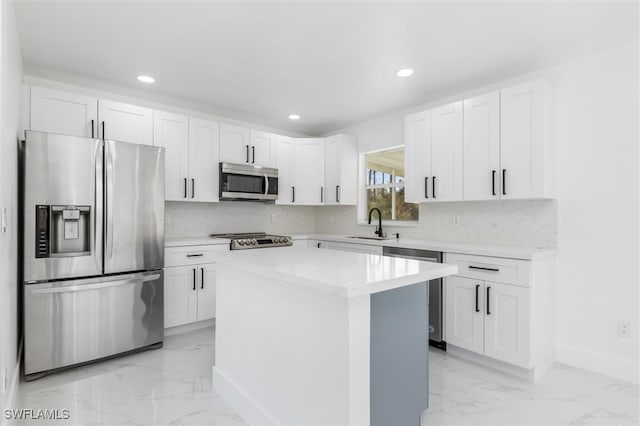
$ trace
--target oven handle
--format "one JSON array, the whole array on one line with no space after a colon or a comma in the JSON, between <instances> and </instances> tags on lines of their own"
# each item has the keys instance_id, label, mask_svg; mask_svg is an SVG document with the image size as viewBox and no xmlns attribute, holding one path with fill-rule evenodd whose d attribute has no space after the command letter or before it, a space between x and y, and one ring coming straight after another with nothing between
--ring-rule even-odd
<instances>
[{"instance_id":1,"label":"oven handle","mask_svg":"<svg viewBox=\"0 0 640 426\"><path fill-rule=\"evenodd\" d=\"M72 292L105 288L115 287L143 282L154 281L160 278L160 274L155 273L155 274L133 277L126 279L114 281L101 282L90 284L80 284L66 285L44 284L28 285L31 294L40 295Z\"/></svg>"},{"instance_id":2,"label":"oven handle","mask_svg":"<svg viewBox=\"0 0 640 426\"><path fill-rule=\"evenodd\" d=\"M269 187L269 179L267 174L265 172L264 176L265 182L265 190L264 194L265 196L268 195Z\"/></svg>"}]
</instances>

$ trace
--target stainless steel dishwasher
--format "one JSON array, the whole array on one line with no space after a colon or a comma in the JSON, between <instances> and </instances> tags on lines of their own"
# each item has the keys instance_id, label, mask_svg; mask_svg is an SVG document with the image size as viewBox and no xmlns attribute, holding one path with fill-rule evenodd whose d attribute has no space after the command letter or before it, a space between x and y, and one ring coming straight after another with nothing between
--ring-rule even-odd
<instances>
[{"instance_id":1,"label":"stainless steel dishwasher","mask_svg":"<svg viewBox=\"0 0 640 426\"><path fill-rule=\"evenodd\" d=\"M442 296L442 278L429 281L429 297L428 301L429 311L429 344L446 350L446 344L443 340L443 330L442 307L443 303ZM383 255L393 257L397 257L438 263L442 263L442 252L426 250L384 246L383 249Z\"/></svg>"}]
</instances>

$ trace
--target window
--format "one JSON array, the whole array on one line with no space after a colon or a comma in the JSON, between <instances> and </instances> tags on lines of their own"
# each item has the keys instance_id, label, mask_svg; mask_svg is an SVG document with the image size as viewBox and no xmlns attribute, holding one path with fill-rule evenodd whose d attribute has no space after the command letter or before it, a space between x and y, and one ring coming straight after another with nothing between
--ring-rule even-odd
<instances>
[{"instance_id":1,"label":"window","mask_svg":"<svg viewBox=\"0 0 640 426\"><path fill-rule=\"evenodd\" d=\"M376 206L381 211L383 220L390 221L418 221L419 205L411 203L405 203L404 198L405 189L404 156L404 147L380 151L365 154L365 169L366 213Z\"/></svg>"}]
</instances>

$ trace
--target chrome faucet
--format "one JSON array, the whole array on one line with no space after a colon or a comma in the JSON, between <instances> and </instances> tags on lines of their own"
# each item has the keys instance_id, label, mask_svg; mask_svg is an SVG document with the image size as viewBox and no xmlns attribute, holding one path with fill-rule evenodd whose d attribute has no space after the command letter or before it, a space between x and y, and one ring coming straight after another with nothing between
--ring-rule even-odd
<instances>
[{"instance_id":1,"label":"chrome faucet","mask_svg":"<svg viewBox=\"0 0 640 426\"><path fill-rule=\"evenodd\" d=\"M378 208L374 207L369 211L368 218L368 224L371 224L372 214L376 210L378 214L379 223L377 228L376 229L375 234L379 236L377 237L383 238L387 235L382 231L382 219L381 212Z\"/></svg>"}]
</instances>

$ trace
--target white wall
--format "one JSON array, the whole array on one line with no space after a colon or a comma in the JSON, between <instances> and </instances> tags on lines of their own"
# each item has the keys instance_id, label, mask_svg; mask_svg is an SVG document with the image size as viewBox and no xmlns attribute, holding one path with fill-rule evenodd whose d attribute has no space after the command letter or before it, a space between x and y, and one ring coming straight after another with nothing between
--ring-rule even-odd
<instances>
[{"instance_id":1,"label":"white wall","mask_svg":"<svg viewBox=\"0 0 640 426\"><path fill-rule=\"evenodd\" d=\"M559 361L629 380L638 382L639 342L638 301L639 297L638 200L639 87L638 44L615 49L556 68L553 72L556 94L557 183L559 239L557 306L557 357ZM631 321L631 338L623 339L616 335L617 320Z\"/></svg>"},{"instance_id":2,"label":"white wall","mask_svg":"<svg viewBox=\"0 0 640 426\"><path fill-rule=\"evenodd\" d=\"M0 61L1 65L0 74L0 213L4 206L7 211L7 233L0 232L0 411L10 404L8 390L4 389L3 382L5 374L10 388L18 376L17 341L17 248L18 228L17 191L18 187L17 170L17 149L19 133L22 71L22 62L15 22L13 2L2 0L0 8Z\"/></svg>"},{"instance_id":3,"label":"white wall","mask_svg":"<svg viewBox=\"0 0 640 426\"><path fill-rule=\"evenodd\" d=\"M638 175L638 74L638 44L631 44L616 48L465 93L461 93L336 131L358 136L361 152L403 144L403 117L407 114L540 77L549 79L555 89L555 136L557 155L557 201L518 201L421 205L420 228L389 228L389 232L429 239L461 240L513 245L553 247L556 242L559 249L556 287L558 313L556 331L557 361L638 383L639 343L639 324ZM356 224L356 208L338 207L317 211L316 232L372 233L371 228ZM617 320L631 321L631 337L622 339L616 335ZM462 226L455 226L450 217L455 214L462 215Z\"/></svg>"}]
</instances>

